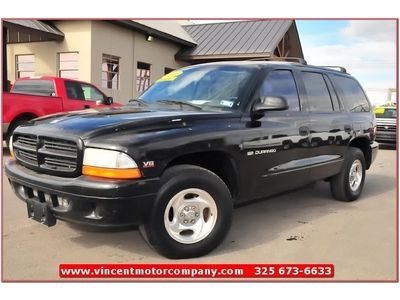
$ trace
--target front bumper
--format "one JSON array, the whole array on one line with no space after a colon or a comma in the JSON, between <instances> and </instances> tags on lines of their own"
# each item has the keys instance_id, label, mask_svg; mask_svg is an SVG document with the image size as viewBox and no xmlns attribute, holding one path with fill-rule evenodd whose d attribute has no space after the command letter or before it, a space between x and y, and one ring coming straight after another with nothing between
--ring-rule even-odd
<instances>
[{"instance_id":1,"label":"front bumper","mask_svg":"<svg viewBox=\"0 0 400 300\"><path fill-rule=\"evenodd\" d=\"M379 143L378 143L374 141L370 146L371 148L371 164L373 163L377 156L378 151L379 147Z\"/></svg>"},{"instance_id":2,"label":"front bumper","mask_svg":"<svg viewBox=\"0 0 400 300\"><path fill-rule=\"evenodd\" d=\"M54 217L68 222L103 227L109 227L135 225L145 222L151 211L159 186L159 178L138 180L112 180L92 177L83 175L76 178L68 178L53 176L37 172L20 165L14 159L5 163L5 171L14 191L20 199L26 202L36 201L47 204L48 209ZM69 205L60 205L64 202Z\"/></svg>"}]
</instances>

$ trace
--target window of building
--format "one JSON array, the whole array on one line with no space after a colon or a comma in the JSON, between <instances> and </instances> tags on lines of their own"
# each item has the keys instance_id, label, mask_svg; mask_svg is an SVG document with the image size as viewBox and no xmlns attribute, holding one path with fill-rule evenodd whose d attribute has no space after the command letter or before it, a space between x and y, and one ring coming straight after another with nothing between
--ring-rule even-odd
<instances>
[{"instance_id":1,"label":"window of building","mask_svg":"<svg viewBox=\"0 0 400 300\"><path fill-rule=\"evenodd\" d=\"M358 83L353 79L348 77L333 75L335 76L331 76L335 87L339 94L340 98L341 98L346 109L351 112L370 112L370 106L366 97L362 89Z\"/></svg>"},{"instance_id":2,"label":"window of building","mask_svg":"<svg viewBox=\"0 0 400 300\"><path fill-rule=\"evenodd\" d=\"M78 79L79 77L79 53L77 52L67 52L63 53L59 53L59 57L58 76L60 77L72 79Z\"/></svg>"},{"instance_id":3,"label":"window of building","mask_svg":"<svg viewBox=\"0 0 400 300\"><path fill-rule=\"evenodd\" d=\"M118 89L119 87L119 62L120 58L118 57L106 54L103 54L102 63L102 86L103 88L114 89Z\"/></svg>"},{"instance_id":4,"label":"window of building","mask_svg":"<svg viewBox=\"0 0 400 300\"><path fill-rule=\"evenodd\" d=\"M308 103L310 111L321 112L328 112L333 111L333 107L330 95L327 86L323 77L321 73L307 72L302 72L302 76L306 91L308 100Z\"/></svg>"},{"instance_id":5,"label":"window of building","mask_svg":"<svg viewBox=\"0 0 400 300\"><path fill-rule=\"evenodd\" d=\"M276 70L268 73L266 78L261 87L260 95L261 97L272 96L280 96L285 98L288 102L289 110L296 111L300 110L298 94L296 84L291 71L287 70Z\"/></svg>"},{"instance_id":6,"label":"window of building","mask_svg":"<svg viewBox=\"0 0 400 300\"><path fill-rule=\"evenodd\" d=\"M150 85L150 71L151 65L146 63L140 62L138 62L137 65L136 88L138 92L142 92L146 90Z\"/></svg>"},{"instance_id":7,"label":"window of building","mask_svg":"<svg viewBox=\"0 0 400 300\"><path fill-rule=\"evenodd\" d=\"M73 81L65 81L65 86L68 98L70 99L79 100L98 101L102 101L104 100L104 96L98 89L91 85Z\"/></svg>"},{"instance_id":8,"label":"window of building","mask_svg":"<svg viewBox=\"0 0 400 300\"><path fill-rule=\"evenodd\" d=\"M176 69L170 68L166 68L168 67L164 68L164 75L168 74L175 70Z\"/></svg>"},{"instance_id":9,"label":"window of building","mask_svg":"<svg viewBox=\"0 0 400 300\"><path fill-rule=\"evenodd\" d=\"M16 55L16 78L28 77L36 75L35 74L35 57L32 53L27 55Z\"/></svg>"}]
</instances>

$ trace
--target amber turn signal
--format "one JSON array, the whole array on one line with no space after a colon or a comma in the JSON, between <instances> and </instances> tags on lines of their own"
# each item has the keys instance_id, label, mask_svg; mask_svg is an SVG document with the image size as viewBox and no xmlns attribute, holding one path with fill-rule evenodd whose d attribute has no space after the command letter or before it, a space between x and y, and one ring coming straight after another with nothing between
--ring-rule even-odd
<instances>
[{"instance_id":1,"label":"amber turn signal","mask_svg":"<svg viewBox=\"0 0 400 300\"><path fill-rule=\"evenodd\" d=\"M127 169L109 168L105 168L89 166L83 166L82 172L84 176L85 175L94 176L99 177L117 179L134 179L141 178L141 173L139 169L137 168Z\"/></svg>"}]
</instances>

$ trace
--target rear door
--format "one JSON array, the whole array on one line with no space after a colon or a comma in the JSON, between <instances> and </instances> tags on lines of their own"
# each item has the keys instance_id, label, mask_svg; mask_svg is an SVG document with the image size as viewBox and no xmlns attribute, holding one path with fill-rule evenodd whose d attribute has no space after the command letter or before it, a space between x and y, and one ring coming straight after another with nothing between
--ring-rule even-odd
<instances>
[{"instance_id":1,"label":"rear door","mask_svg":"<svg viewBox=\"0 0 400 300\"><path fill-rule=\"evenodd\" d=\"M307 129L309 122L309 114L304 108L300 99L294 74L292 70L283 68L269 71L261 84L255 99L267 96L281 96L287 100L290 109L283 111L269 111L260 119L248 123L249 128L241 146L247 176L244 176L245 184L249 198L253 199L274 194L303 185L308 182L308 169L306 168L308 157L309 133Z\"/></svg>"},{"instance_id":2,"label":"rear door","mask_svg":"<svg viewBox=\"0 0 400 300\"><path fill-rule=\"evenodd\" d=\"M329 78L322 73L311 71L300 72L303 83L310 115L310 180L317 180L329 177L339 172L342 164L344 155L346 151L348 142L351 136L352 128L352 124L349 114L345 112L341 104Z\"/></svg>"},{"instance_id":3,"label":"rear door","mask_svg":"<svg viewBox=\"0 0 400 300\"><path fill-rule=\"evenodd\" d=\"M64 111L76 110L80 110L100 106L104 106L105 95L98 90L98 89L91 85L75 81L64 80L64 84L66 93L66 98L64 102Z\"/></svg>"}]
</instances>

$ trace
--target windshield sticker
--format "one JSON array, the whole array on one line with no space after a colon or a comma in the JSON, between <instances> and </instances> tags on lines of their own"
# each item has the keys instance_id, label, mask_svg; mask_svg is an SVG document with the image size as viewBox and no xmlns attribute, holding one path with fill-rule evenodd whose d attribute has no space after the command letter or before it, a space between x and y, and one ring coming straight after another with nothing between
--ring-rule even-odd
<instances>
[{"instance_id":1,"label":"windshield sticker","mask_svg":"<svg viewBox=\"0 0 400 300\"><path fill-rule=\"evenodd\" d=\"M175 70L177 71L173 71L165 75L156 81L157 82L172 81L177 80L175 79L183 73L181 70Z\"/></svg>"},{"instance_id":2,"label":"windshield sticker","mask_svg":"<svg viewBox=\"0 0 400 300\"><path fill-rule=\"evenodd\" d=\"M234 101L222 100L220 101L220 105L224 106L229 107L231 108L234 104Z\"/></svg>"}]
</instances>

